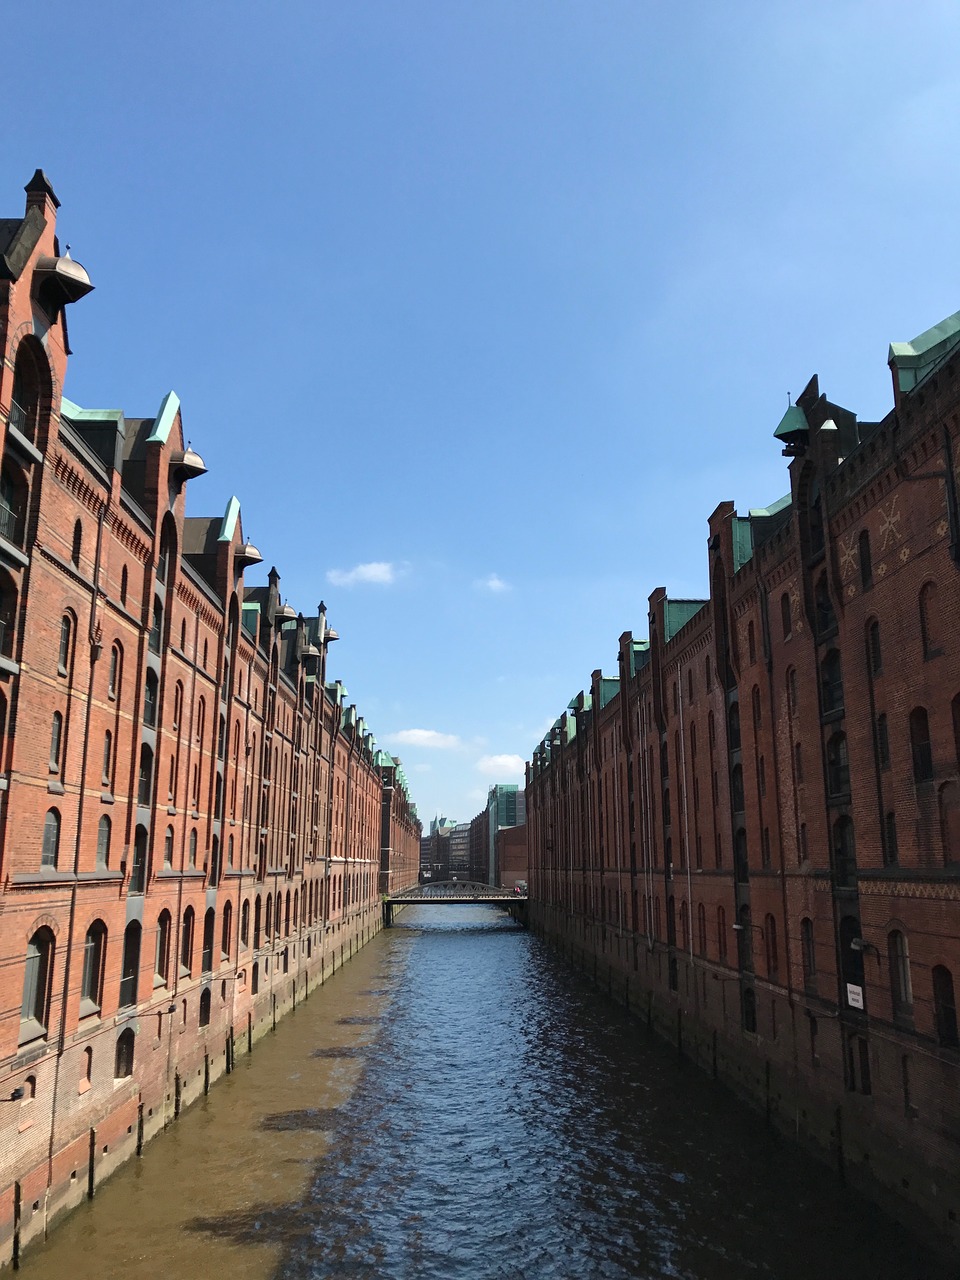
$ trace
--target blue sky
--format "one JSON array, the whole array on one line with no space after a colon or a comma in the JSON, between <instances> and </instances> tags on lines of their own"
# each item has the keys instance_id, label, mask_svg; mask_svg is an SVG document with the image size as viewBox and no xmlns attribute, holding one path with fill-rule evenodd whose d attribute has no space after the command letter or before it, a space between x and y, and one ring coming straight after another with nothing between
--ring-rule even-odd
<instances>
[{"instance_id":1,"label":"blue sky","mask_svg":"<svg viewBox=\"0 0 960 1280\"><path fill-rule=\"evenodd\" d=\"M887 342L908 339L960 308L957 139L959 6L950 2L677 3L464 0L99 3L52 2L7 13L2 215L21 212L23 182L41 165L61 198L60 232L98 287L70 316L73 356L65 392L79 404L151 415L171 387L181 396L186 430L211 472L189 486L191 514L219 513L236 492L247 534L282 575L281 590L306 613L323 597L340 636L331 665L383 744L403 758L421 814L471 818L492 781L519 781L518 766L595 667L614 672L619 633L645 634L647 594L661 584L675 597L706 592L705 519L721 500L762 507L787 491L786 463L771 436L788 401L816 371L827 394L869 420L890 408Z\"/></svg>"}]
</instances>

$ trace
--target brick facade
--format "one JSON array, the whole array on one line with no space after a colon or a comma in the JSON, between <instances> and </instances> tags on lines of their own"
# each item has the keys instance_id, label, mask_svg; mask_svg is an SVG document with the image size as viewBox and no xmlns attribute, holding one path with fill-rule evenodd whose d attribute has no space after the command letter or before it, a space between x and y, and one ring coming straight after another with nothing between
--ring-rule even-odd
<instances>
[{"instance_id":1,"label":"brick facade","mask_svg":"<svg viewBox=\"0 0 960 1280\"><path fill-rule=\"evenodd\" d=\"M689 1054L763 1105L771 1119L835 1161L844 1173L939 1239L960 1243L960 1084L955 985L960 979L960 647L949 620L960 618L960 473L955 462L960 432L960 316L910 343L890 348L895 405L881 423L863 423L821 394L815 377L776 431L789 459L789 497L743 518L726 502L709 519L708 599L672 601L661 588L649 596L648 637L621 636L616 677L596 673L535 752L526 777L532 919Z\"/></svg>"},{"instance_id":2,"label":"brick facade","mask_svg":"<svg viewBox=\"0 0 960 1280\"><path fill-rule=\"evenodd\" d=\"M69 352L64 309L90 290L85 271L58 253L55 194L39 170L27 188L26 216L0 222L0 452L0 917L0 1100L0 1172L0 1250L7 1258L232 1065L233 1057L381 926L379 893L416 883L420 830L400 764L380 750L340 684L326 682L328 646L335 639L324 610L309 618L281 603L276 569L263 587L247 587L244 573L262 557L243 535L239 503L233 498L221 518L188 517L185 490L206 468L185 444L179 402L170 392L154 418L130 419L115 411L83 410L61 395Z\"/></svg>"}]
</instances>

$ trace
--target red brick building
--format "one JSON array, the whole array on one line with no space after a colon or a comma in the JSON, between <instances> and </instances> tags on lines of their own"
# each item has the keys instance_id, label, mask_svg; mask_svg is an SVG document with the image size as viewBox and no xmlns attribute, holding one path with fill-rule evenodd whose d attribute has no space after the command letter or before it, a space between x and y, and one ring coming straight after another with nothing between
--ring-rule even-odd
<instances>
[{"instance_id":1,"label":"red brick building","mask_svg":"<svg viewBox=\"0 0 960 1280\"><path fill-rule=\"evenodd\" d=\"M774 432L790 460L788 496L745 517L723 502L709 519L708 599L672 601L662 588L650 595L646 639L622 635L616 676L595 673L535 752L526 779L532 922L576 954L685 1052L762 1104L770 1118L831 1159L899 1213L960 1244L960 1058L955 989L960 976L960 642L951 630L960 613L960 470L960 313L910 343L890 347L894 405L882 422L865 423L821 394L815 377Z\"/></svg>"},{"instance_id":2,"label":"red brick building","mask_svg":"<svg viewBox=\"0 0 960 1280\"><path fill-rule=\"evenodd\" d=\"M513 890L519 882L526 884L528 875L528 857L525 825L515 827L501 828L495 834L495 881L496 885Z\"/></svg>"},{"instance_id":3,"label":"red brick building","mask_svg":"<svg viewBox=\"0 0 960 1280\"><path fill-rule=\"evenodd\" d=\"M239 501L232 499L221 517L188 517L185 490L206 468L185 443L179 401L171 391L150 419L81 408L62 396L69 352L66 309L92 288L84 269L60 253L56 232L58 200L40 170L29 183L25 216L0 221L0 452L0 973L0 1126L0 1247L8 1257L194 1098L268 1027L381 925L379 892L416 883L420 829L399 763L380 751L340 685L326 681L330 629L323 606L310 618L281 603L276 569L265 586L247 587L244 574L262 558L243 533Z\"/></svg>"}]
</instances>

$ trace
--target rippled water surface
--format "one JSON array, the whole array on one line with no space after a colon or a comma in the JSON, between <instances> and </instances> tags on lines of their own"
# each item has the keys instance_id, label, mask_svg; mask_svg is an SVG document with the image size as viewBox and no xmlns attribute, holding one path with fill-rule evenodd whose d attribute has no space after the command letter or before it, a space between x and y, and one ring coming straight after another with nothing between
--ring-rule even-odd
<instances>
[{"instance_id":1,"label":"rippled water surface","mask_svg":"<svg viewBox=\"0 0 960 1280\"><path fill-rule=\"evenodd\" d=\"M491 908L410 908L257 1048L249 1060L151 1146L135 1170L120 1174L24 1262L27 1276L115 1277L216 1274L298 1280L323 1277L449 1280L663 1277L721 1280L758 1276L782 1280L946 1280L948 1274L861 1198L839 1190L831 1173L768 1132L759 1116L745 1109L569 970L540 941Z\"/></svg>"}]
</instances>

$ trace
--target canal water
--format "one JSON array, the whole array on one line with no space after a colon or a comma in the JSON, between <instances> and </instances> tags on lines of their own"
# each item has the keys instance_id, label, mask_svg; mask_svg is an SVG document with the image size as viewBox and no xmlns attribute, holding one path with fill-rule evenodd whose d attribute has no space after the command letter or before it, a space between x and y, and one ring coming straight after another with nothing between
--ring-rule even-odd
<instances>
[{"instance_id":1,"label":"canal water","mask_svg":"<svg viewBox=\"0 0 960 1280\"><path fill-rule=\"evenodd\" d=\"M542 942L491 907L415 907L407 910L269 1035L196 1105L23 1260L25 1280L103 1280L168 1277L274 1280L610 1280L675 1277L685 1280L946 1280L951 1275L858 1195L840 1192L831 1173L768 1131L762 1121L568 969Z\"/></svg>"}]
</instances>

